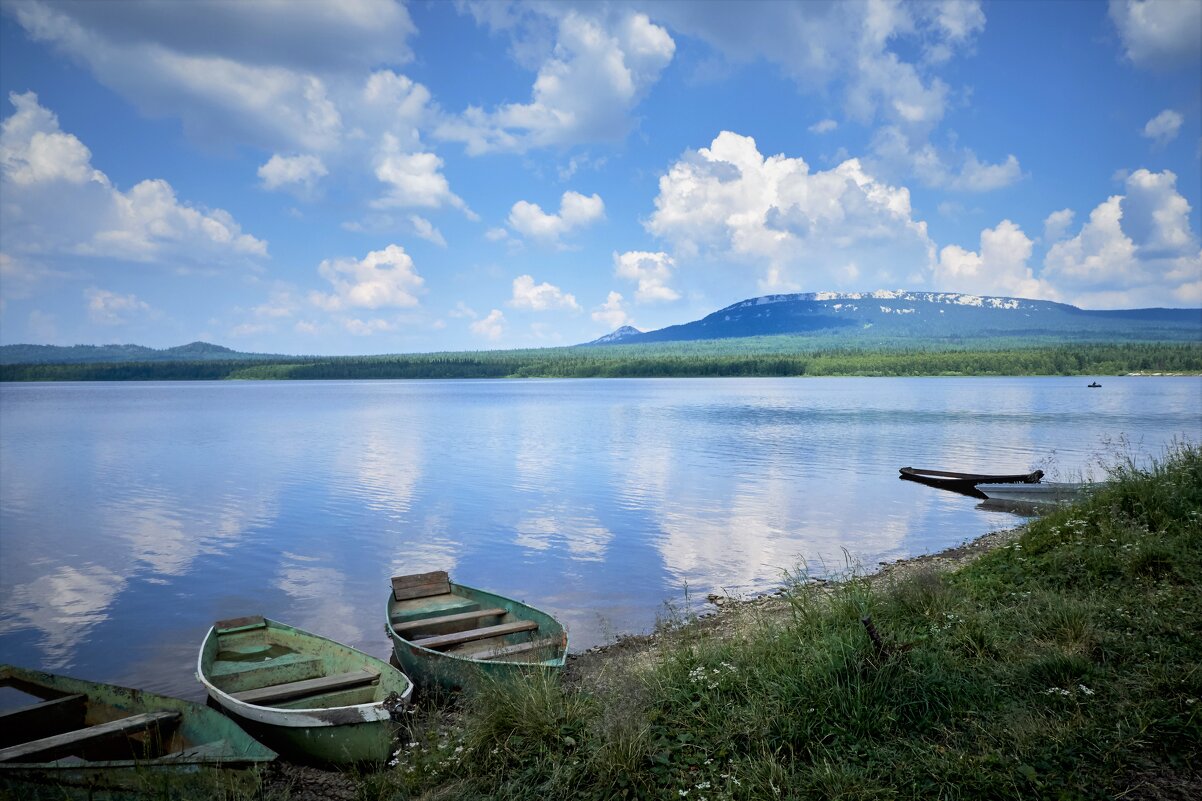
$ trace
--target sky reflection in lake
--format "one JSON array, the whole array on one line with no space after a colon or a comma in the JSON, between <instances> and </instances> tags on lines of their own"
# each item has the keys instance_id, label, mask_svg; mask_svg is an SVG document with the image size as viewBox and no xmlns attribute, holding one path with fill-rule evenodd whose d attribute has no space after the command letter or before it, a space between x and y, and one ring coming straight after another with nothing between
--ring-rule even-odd
<instances>
[{"instance_id":1,"label":"sky reflection in lake","mask_svg":"<svg viewBox=\"0 0 1202 801\"><path fill-rule=\"evenodd\" d=\"M937 549L1019 521L1003 512L980 509L975 500L896 480L900 465L1012 473L1040 467L1068 480L1093 472L1122 436L1133 452L1158 454L1173 437L1198 437L1202 378L1106 378L1102 390L1086 390L1087 378L793 379L46 384L0 385L0 659L192 697L203 695L191 677L194 652L209 623L221 617L260 612L386 656L383 611L390 574L446 568L457 578L545 607L569 623L575 650L652 626L665 601L720 591L748 594L769 590L794 567L843 566L844 550L866 565Z\"/></svg>"}]
</instances>

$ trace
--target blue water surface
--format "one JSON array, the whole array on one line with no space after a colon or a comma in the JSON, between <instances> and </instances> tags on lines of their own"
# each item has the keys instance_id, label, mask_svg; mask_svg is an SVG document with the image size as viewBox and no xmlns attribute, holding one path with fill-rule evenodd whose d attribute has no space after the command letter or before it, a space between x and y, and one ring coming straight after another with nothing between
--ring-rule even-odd
<instances>
[{"instance_id":1,"label":"blue water surface","mask_svg":"<svg viewBox=\"0 0 1202 801\"><path fill-rule=\"evenodd\" d=\"M1099 464L1160 454L1175 439L1199 440L1202 377L1101 378L1102 389L1086 389L1090 377L1063 378L878 378L96 383L0 384L0 660L196 698L204 697L193 677L196 649L213 620L258 612L385 657L384 610L390 575L434 569L547 609L568 623L574 651L653 626L665 602L702 604L710 592L751 595L778 587L786 571L842 569L847 555L865 566L940 549L1022 520L968 498L897 480L901 465L985 472L1025 472L1037 467L1062 480L1105 477Z\"/></svg>"}]
</instances>

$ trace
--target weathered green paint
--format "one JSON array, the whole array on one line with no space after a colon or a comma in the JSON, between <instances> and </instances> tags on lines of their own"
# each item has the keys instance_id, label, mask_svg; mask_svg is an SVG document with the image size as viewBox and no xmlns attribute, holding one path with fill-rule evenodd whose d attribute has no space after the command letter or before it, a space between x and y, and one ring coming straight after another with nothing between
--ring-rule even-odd
<instances>
[{"instance_id":1,"label":"weathered green paint","mask_svg":"<svg viewBox=\"0 0 1202 801\"><path fill-rule=\"evenodd\" d=\"M450 586L452 597L438 596L397 601L390 591L386 611L386 629L391 640L396 663L419 684L436 684L451 689L469 686L481 676L499 678L534 670L557 670L563 667L567 656L568 637L564 627L549 614L514 599L472 587L451 582ZM537 640L551 639L556 645L514 658L495 660L475 658L470 654L480 652L480 645L469 643L442 651L422 647L419 642L408 638L414 634L400 635L394 628L394 624L422 619L435 620L443 615L501 607L505 612L503 616L485 618L479 625L529 620L538 624L537 631L516 633L501 638L498 644L502 646ZM433 625L422 633L448 633L478 628L469 621L441 626Z\"/></svg>"},{"instance_id":2,"label":"weathered green paint","mask_svg":"<svg viewBox=\"0 0 1202 801\"><path fill-rule=\"evenodd\" d=\"M179 722L164 731L161 740L145 744L146 752L141 757L86 761L74 756L49 762L0 762L0 789L20 792L22 797L38 797L40 786L58 798L74 795L97 798L127 797L131 789L145 786L148 780L161 773L175 774L221 769L230 784L254 783L253 769L276 758L276 753L253 739L233 721L214 710L192 702L135 689L78 679L9 665L0 665L0 686L9 686L50 702L82 695L85 700L82 705L71 704L70 716L53 724L61 732L152 712L177 712ZM3 738L5 745L37 739L50 732L5 724ZM56 705L52 703L40 705L49 710Z\"/></svg>"},{"instance_id":3,"label":"weathered green paint","mask_svg":"<svg viewBox=\"0 0 1202 801\"><path fill-rule=\"evenodd\" d=\"M412 688L409 678L386 662L335 641L268 619L263 626L242 626L228 630L211 630L201 647L197 670L211 685L209 695L250 732L290 759L335 764L387 761L393 752L396 724L381 707L385 699L395 695L407 701ZM364 670L380 675L374 683L270 703L238 703L233 693ZM384 719L364 720L365 710Z\"/></svg>"}]
</instances>

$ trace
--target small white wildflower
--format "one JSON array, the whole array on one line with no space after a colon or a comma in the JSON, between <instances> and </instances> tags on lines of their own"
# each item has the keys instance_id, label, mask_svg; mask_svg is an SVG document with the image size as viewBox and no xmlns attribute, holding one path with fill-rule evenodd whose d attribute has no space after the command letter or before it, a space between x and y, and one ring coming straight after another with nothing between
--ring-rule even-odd
<instances>
[{"instance_id":1,"label":"small white wildflower","mask_svg":"<svg viewBox=\"0 0 1202 801\"><path fill-rule=\"evenodd\" d=\"M682 790L678 790L678 794L681 798L685 797L690 793L689 789L680 789Z\"/></svg>"},{"instance_id":2,"label":"small white wildflower","mask_svg":"<svg viewBox=\"0 0 1202 801\"><path fill-rule=\"evenodd\" d=\"M1191 698L1186 700L1186 704L1188 705L1192 705L1196 703L1197 703L1198 699L1194 698Z\"/></svg>"},{"instance_id":3,"label":"small white wildflower","mask_svg":"<svg viewBox=\"0 0 1202 801\"><path fill-rule=\"evenodd\" d=\"M1078 684L1078 689L1085 695L1090 696L1094 695L1094 691L1082 684Z\"/></svg>"},{"instance_id":4,"label":"small white wildflower","mask_svg":"<svg viewBox=\"0 0 1202 801\"><path fill-rule=\"evenodd\" d=\"M709 789L711 785L709 781L703 781L693 785L697 789Z\"/></svg>"}]
</instances>

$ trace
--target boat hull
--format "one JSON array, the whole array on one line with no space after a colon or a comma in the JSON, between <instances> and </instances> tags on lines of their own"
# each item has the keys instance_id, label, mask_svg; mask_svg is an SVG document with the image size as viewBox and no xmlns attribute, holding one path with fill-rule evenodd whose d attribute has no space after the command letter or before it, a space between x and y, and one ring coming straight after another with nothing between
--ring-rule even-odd
<instances>
[{"instance_id":1,"label":"boat hull","mask_svg":"<svg viewBox=\"0 0 1202 801\"><path fill-rule=\"evenodd\" d=\"M1064 483L1051 482L1038 484L1000 484L983 486L982 490L990 501L998 501L1036 505L1052 505L1072 502L1078 500L1098 487L1098 484L1082 483Z\"/></svg>"},{"instance_id":2,"label":"boat hull","mask_svg":"<svg viewBox=\"0 0 1202 801\"><path fill-rule=\"evenodd\" d=\"M86 697L82 723L88 726L154 712L178 713L178 723L171 727L169 735L156 734L157 744L144 740L139 748L154 750L155 756L147 751L142 758L122 758L82 759L75 755L44 761L0 761L0 789L20 793L21 798L51 797L128 798L132 791L161 784L175 776L189 776L188 783L207 781L215 786L252 789L258 780L258 768L276 758L276 753L255 740L233 720L204 705L134 689L5 665L0 668L0 685L11 686L39 698L64 700L76 695ZM25 720L18 724L2 722L4 745L19 743L24 735L36 739L59 729L74 729L44 721L43 725L55 726L35 733L36 722Z\"/></svg>"},{"instance_id":3,"label":"boat hull","mask_svg":"<svg viewBox=\"0 0 1202 801\"><path fill-rule=\"evenodd\" d=\"M988 497L979 485L1016 483L1035 484L1041 480L1044 472L1037 470L1028 474L975 474L904 467L899 469L899 478L905 480L984 500Z\"/></svg>"},{"instance_id":4,"label":"boat hull","mask_svg":"<svg viewBox=\"0 0 1202 801\"><path fill-rule=\"evenodd\" d=\"M562 625L549 614L511 598L468 586L449 582L450 592L460 603L451 610L469 607L504 610L504 614L495 617L504 620L532 621L537 625L536 634L529 635L549 644L544 648L515 659L503 660L479 658L427 648L399 633L393 625L410 620L421 620L432 611L445 611L434 606L452 604L444 597L400 601L390 592L386 610L386 630L393 645L393 658L402 670L423 686L437 686L452 690L468 687L482 679L502 679L536 671L557 672L565 664L569 637ZM467 628L469 624L461 626L445 626L438 630ZM513 635L516 640L523 635Z\"/></svg>"},{"instance_id":5,"label":"boat hull","mask_svg":"<svg viewBox=\"0 0 1202 801\"><path fill-rule=\"evenodd\" d=\"M292 760L337 765L386 762L392 755L399 714L409 701L413 686L408 677L387 663L337 642L267 619L263 629L225 630L213 627L206 636L198 658L197 677L205 686L211 700L258 738ZM310 673L350 675L346 672L365 671L379 675L365 686L329 690L314 697L268 703L245 700L238 695L312 681ZM256 646L267 653L274 649L285 653L256 662L253 658ZM244 661L227 656L239 651L220 649L240 647L251 655ZM274 671L274 677L265 684L256 671Z\"/></svg>"}]
</instances>

